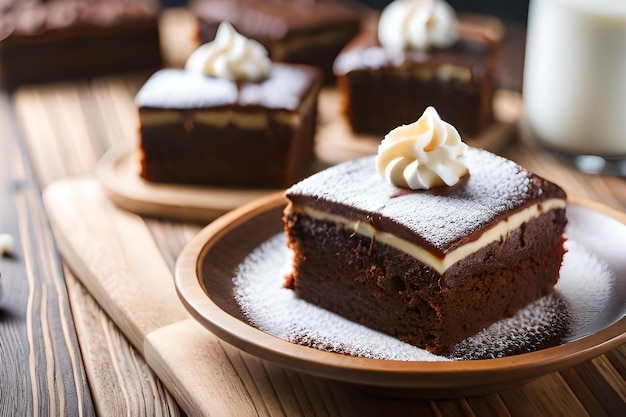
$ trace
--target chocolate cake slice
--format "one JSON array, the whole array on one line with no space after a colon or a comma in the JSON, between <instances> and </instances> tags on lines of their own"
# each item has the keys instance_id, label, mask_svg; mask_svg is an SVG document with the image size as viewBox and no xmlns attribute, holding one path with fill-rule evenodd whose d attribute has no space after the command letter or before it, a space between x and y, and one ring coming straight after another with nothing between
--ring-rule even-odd
<instances>
[{"instance_id":1,"label":"chocolate cake slice","mask_svg":"<svg viewBox=\"0 0 626 417\"><path fill-rule=\"evenodd\" d=\"M449 48L426 51L389 51L382 47L372 32L365 32L348 44L335 60L334 69L340 94L342 110L350 126L355 133L382 134L394 127L414 120L429 106L433 106L464 135L477 135L493 121L492 111L494 70L497 59L497 48L486 39L462 39Z\"/></svg>"},{"instance_id":2,"label":"chocolate cake slice","mask_svg":"<svg viewBox=\"0 0 626 417\"><path fill-rule=\"evenodd\" d=\"M198 75L182 69L165 69L157 72L143 85L136 97L140 123L140 176L148 181L218 186L279 188L286 187L303 178L309 171L314 155L314 136L317 112L317 99L322 83L320 70L310 66L290 64L272 64L268 77L261 81L235 81L223 78Z\"/></svg>"},{"instance_id":3,"label":"chocolate cake slice","mask_svg":"<svg viewBox=\"0 0 626 417\"><path fill-rule=\"evenodd\" d=\"M382 134L397 126L413 121L429 106L435 107L444 119L456 127L461 134L467 137L477 135L493 122L494 69L498 60L503 29L498 19L459 15L444 0L396 0L389 3L381 13L376 27L369 27L342 50L334 63L334 70L342 100L342 109L348 123L355 133L370 134Z\"/></svg>"},{"instance_id":4,"label":"chocolate cake slice","mask_svg":"<svg viewBox=\"0 0 626 417\"><path fill-rule=\"evenodd\" d=\"M28 1L8 0L0 3L0 82L4 88L12 89L25 84L54 81L63 79L86 78L105 74L144 70L156 70L162 63L158 24L158 19L161 7L157 0L38 0Z\"/></svg>"},{"instance_id":5,"label":"chocolate cake slice","mask_svg":"<svg viewBox=\"0 0 626 417\"><path fill-rule=\"evenodd\" d=\"M414 190L397 187L384 180L376 170L374 156L357 159L324 170L296 184L285 192L289 202L284 213L284 225L290 247L294 252L293 269L286 282L301 298L357 322L438 354L445 354L457 343L500 319L511 316L531 302L551 292L557 281L564 251L564 238L566 195L561 188L510 161L486 151L468 148L464 157L470 173L451 186L436 186L426 190Z\"/></svg>"}]
</instances>

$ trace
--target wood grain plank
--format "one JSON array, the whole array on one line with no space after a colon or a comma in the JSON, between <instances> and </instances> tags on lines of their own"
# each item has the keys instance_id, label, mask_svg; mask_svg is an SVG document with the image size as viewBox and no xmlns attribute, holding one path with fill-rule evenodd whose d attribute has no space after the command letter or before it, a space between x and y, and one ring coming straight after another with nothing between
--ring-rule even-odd
<instances>
[{"instance_id":1,"label":"wood grain plank","mask_svg":"<svg viewBox=\"0 0 626 417\"><path fill-rule=\"evenodd\" d=\"M285 369L268 362L263 361L262 364L272 388L279 400L282 410L286 416L306 416L305 410L296 395L296 394Z\"/></svg>"},{"instance_id":2,"label":"wood grain plank","mask_svg":"<svg viewBox=\"0 0 626 417\"><path fill-rule=\"evenodd\" d=\"M288 372L287 375L292 384L295 394L298 399L299 403L303 404L303 410L305 410L305 415L325 417L333 417L334 415L331 408L332 402L328 402L325 398L321 396L314 381L315 377L306 374L295 372Z\"/></svg>"},{"instance_id":3,"label":"wood grain plank","mask_svg":"<svg viewBox=\"0 0 626 417\"><path fill-rule=\"evenodd\" d=\"M61 141L54 129L53 117L48 111L52 105L43 101L38 91L32 88L25 88L18 91L14 97L14 104L17 114L21 121L20 125L24 135L25 141L30 157L33 162L33 167L41 186L63 177L71 161L66 161L64 147L59 145Z\"/></svg>"},{"instance_id":4,"label":"wood grain plank","mask_svg":"<svg viewBox=\"0 0 626 417\"><path fill-rule=\"evenodd\" d=\"M145 222L171 271L174 272L176 260L185 246L206 224L190 222L179 222L160 219L148 218L144 218Z\"/></svg>"},{"instance_id":5,"label":"wood grain plank","mask_svg":"<svg viewBox=\"0 0 626 417\"><path fill-rule=\"evenodd\" d=\"M118 209L107 199L99 185L94 179L70 179L55 183L44 191L46 207L62 252L67 263L102 307L124 333L131 343L141 353L145 337L154 330L187 318L187 313L177 299L171 272L165 263L146 226L139 216Z\"/></svg>"},{"instance_id":6,"label":"wood grain plank","mask_svg":"<svg viewBox=\"0 0 626 417\"><path fill-rule=\"evenodd\" d=\"M132 93L149 74L136 77L113 77L94 80L90 83L83 82L48 85L22 89L16 93L14 103L21 120L21 127L28 139L27 145L31 149L40 184L46 185L57 179L91 172L94 163L111 145L127 139L136 128L136 124L126 122L135 115L127 110L132 104ZM106 319L92 324L81 332L81 346L86 350L107 331ZM110 359L105 362L100 362L90 375L97 375L101 378L107 375L116 375ZM152 385L159 384L140 366L135 366L136 377L131 380L144 380ZM90 304L74 296L74 311L91 315ZM98 392L103 404L111 403L109 393L115 390L104 389ZM123 350L119 350L118 366L123 367L131 362ZM140 409L134 409L133 404L126 404L127 415L143 415ZM108 127L110 121L116 121L118 130L113 132L101 128L103 123ZM71 281L67 284L78 292L85 291L77 283ZM158 411L157 415L176 415L180 412L163 410L163 414ZM106 118L100 116L103 110L112 112L113 116ZM132 375L133 369L121 369L127 376ZM171 403L166 394L162 393L166 403ZM99 307L95 307L95 313L103 314ZM103 96L106 100L94 100ZM72 115L81 115L74 119ZM100 412L107 412L100 407ZM8 398L3 394L2 399Z\"/></svg>"},{"instance_id":7,"label":"wood grain plank","mask_svg":"<svg viewBox=\"0 0 626 417\"><path fill-rule=\"evenodd\" d=\"M252 356L220 341L236 371L241 376L249 373L250 377L241 377L249 392L259 392L264 402L264 408L270 411L271 415L302 416L314 415L318 416L348 416L361 417L387 415L445 415L438 412L437 406L440 402L387 397L380 395L380 391L312 376L289 370ZM242 371L242 365L248 371ZM259 402L255 401L258 410ZM456 399L450 402L457 403Z\"/></svg>"},{"instance_id":8,"label":"wood grain plank","mask_svg":"<svg viewBox=\"0 0 626 417\"><path fill-rule=\"evenodd\" d=\"M492 394L481 397L476 397L468 398L467 400L474 413L479 416L491 416L508 417L510 414L507 408L498 394Z\"/></svg>"},{"instance_id":9,"label":"wood grain plank","mask_svg":"<svg viewBox=\"0 0 626 417\"><path fill-rule=\"evenodd\" d=\"M113 146L121 144L131 146L137 139L138 116L133 100L137 91L147 76L135 75L133 76L115 76L98 78L90 82L69 82L23 87L16 91L14 98L14 106L26 138L29 152L35 163L36 173L42 187L61 178L93 174L97 162L106 151Z\"/></svg>"},{"instance_id":10,"label":"wood grain plank","mask_svg":"<svg viewBox=\"0 0 626 417\"><path fill-rule=\"evenodd\" d=\"M115 146L132 146L138 142L138 113L134 101L134 97L145 80L143 76L134 77L111 77L98 79L92 83L90 93L90 100L84 100L91 105L89 115L94 124L98 126L98 131L102 138L101 142L104 146L103 152Z\"/></svg>"},{"instance_id":11,"label":"wood grain plank","mask_svg":"<svg viewBox=\"0 0 626 417\"><path fill-rule=\"evenodd\" d=\"M8 201L3 201L0 217L0 230L11 234L15 240L13 256L0 258L0 283L5 293L0 301L0 383L2 390L0 401L0 415L13 415L18 404L26 415L67 415L72 416L95 415L91 394L89 390L72 318L66 289L51 232L48 226L38 188L20 140L18 129L14 121L14 114L6 94L0 92L0 154L5 158L0 167L0 185L3 195L9 197Z\"/></svg>"},{"instance_id":12,"label":"wood grain plank","mask_svg":"<svg viewBox=\"0 0 626 417\"><path fill-rule=\"evenodd\" d=\"M475 417L476 415L465 399L461 399L457 400L440 400L435 403L435 405L439 413L443 416L460 416Z\"/></svg>"},{"instance_id":13,"label":"wood grain plank","mask_svg":"<svg viewBox=\"0 0 626 417\"><path fill-rule=\"evenodd\" d=\"M618 392L613 389L613 381L607 381L596 365L595 361L589 361L575 367L575 370L604 409L609 416L623 416L626 409L626 404ZM622 390L626 384L621 379Z\"/></svg>"},{"instance_id":14,"label":"wood grain plank","mask_svg":"<svg viewBox=\"0 0 626 417\"><path fill-rule=\"evenodd\" d=\"M108 135L102 135L98 120L100 110L93 98L93 92L115 85L116 89L112 89L114 100L130 96L128 92L138 81L129 81L122 77L114 77L87 83L66 83L34 88L24 88L16 94L14 101L22 122L22 128L26 132L27 144L36 163L39 182L44 185L59 179L93 172L96 161L108 147ZM134 350L122 347L129 342L120 336L117 328L111 328L111 322L98 306L89 300L91 296L81 295L86 292L76 280L67 279L75 317L99 316L103 318L81 328L79 341L83 352L98 353L89 358L87 372L90 384L96 391L94 397L99 415L145 415L180 415L181 411L154 375L146 371L147 366ZM101 341L105 334L109 336L107 340L120 342L103 348ZM105 101L103 105L115 110L119 106L111 106L111 101ZM119 387L124 387L125 396L119 396ZM109 352L118 352L117 356L113 358Z\"/></svg>"},{"instance_id":15,"label":"wood grain plank","mask_svg":"<svg viewBox=\"0 0 626 417\"><path fill-rule=\"evenodd\" d=\"M86 370L92 389L95 406L99 416L145 415L150 416L181 416L182 412L173 398L134 348L129 343L125 337L120 337L120 333L115 325L66 266L64 272L72 305L82 305L81 309L75 309L73 314L78 334L92 334L88 343L81 342L81 350ZM114 364L114 372L101 372ZM104 329L96 333L92 333L91 329Z\"/></svg>"},{"instance_id":16,"label":"wood grain plank","mask_svg":"<svg viewBox=\"0 0 626 417\"><path fill-rule=\"evenodd\" d=\"M607 357L611 362L622 379L622 380L626 380L626 343L618 348L611 351L606 354Z\"/></svg>"},{"instance_id":17,"label":"wood grain plank","mask_svg":"<svg viewBox=\"0 0 626 417\"><path fill-rule=\"evenodd\" d=\"M436 417L442 416L437 407L437 401L418 400L407 398L399 398L387 397L379 391L370 389L363 387L336 383L334 387L341 387L340 392L344 392L354 410L355 411L348 416L363 417L392 416L410 415L413 416Z\"/></svg>"},{"instance_id":18,"label":"wood grain plank","mask_svg":"<svg viewBox=\"0 0 626 417\"><path fill-rule=\"evenodd\" d=\"M626 382L623 377L615 368L605 355L603 355L591 360L598 372L607 383L615 392L619 397L624 405L626 411Z\"/></svg>"},{"instance_id":19,"label":"wood grain plank","mask_svg":"<svg viewBox=\"0 0 626 417\"><path fill-rule=\"evenodd\" d=\"M565 409L569 415L582 416L588 416L588 413L572 391L557 373L553 373L548 375L514 389L502 391L499 394L512 416L520 416L520 417L532 415L545 416L562 416Z\"/></svg>"},{"instance_id":20,"label":"wood grain plank","mask_svg":"<svg viewBox=\"0 0 626 417\"><path fill-rule=\"evenodd\" d=\"M216 337L204 329L192 318L156 330L147 336L145 344L144 353L147 361L155 372L170 390L179 403L190 416L246 416L257 415L253 401L226 356Z\"/></svg>"},{"instance_id":21,"label":"wood grain plank","mask_svg":"<svg viewBox=\"0 0 626 417\"><path fill-rule=\"evenodd\" d=\"M343 416L358 415L355 411L349 400L344 384L320 378L314 378L314 381L322 398L324 398L328 408L332 416Z\"/></svg>"},{"instance_id":22,"label":"wood grain plank","mask_svg":"<svg viewBox=\"0 0 626 417\"><path fill-rule=\"evenodd\" d=\"M223 342L221 345L227 355L230 362L240 377L250 396L255 405L256 409L260 416L286 416L270 380L263 361L253 357Z\"/></svg>"},{"instance_id":23,"label":"wood grain plank","mask_svg":"<svg viewBox=\"0 0 626 417\"><path fill-rule=\"evenodd\" d=\"M571 368L560 372L561 376L575 394L581 403L591 416L598 417L608 416L599 401L595 397L585 382L573 368Z\"/></svg>"}]
</instances>

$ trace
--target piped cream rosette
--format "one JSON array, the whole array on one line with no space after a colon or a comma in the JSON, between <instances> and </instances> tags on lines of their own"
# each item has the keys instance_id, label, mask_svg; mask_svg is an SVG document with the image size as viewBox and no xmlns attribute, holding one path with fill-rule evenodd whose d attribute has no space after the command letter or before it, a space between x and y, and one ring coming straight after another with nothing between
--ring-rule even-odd
<instances>
[{"instance_id":1,"label":"piped cream rosette","mask_svg":"<svg viewBox=\"0 0 626 417\"><path fill-rule=\"evenodd\" d=\"M417 121L411 124L399 126L388 133L379 146L376 161L376 170L391 183L399 187L414 189L427 189L439 185L446 185L451 186L457 183L461 178L469 173L468 166L464 163L463 156L468 146L462 142L460 135L454 126L442 120L434 107L428 107Z\"/></svg>"},{"instance_id":2,"label":"piped cream rosette","mask_svg":"<svg viewBox=\"0 0 626 417\"><path fill-rule=\"evenodd\" d=\"M267 78L271 67L271 62L267 49L258 42L247 38L238 33L230 23L222 22L219 26L214 40L200 46L191 54L186 63L185 69L190 72L202 75L238 81L261 81Z\"/></svg>"},{"instance_id":3,"label":"piped cream rosette","mask_svg":"<svg viewBox=\"0 0 626 417\"><path fill-rule=\"evenodd\" d=\"M443 48L453 45L460 37L459 26L455 11L449 4L442 0L394 0L381 13L378 25L378 37L380 42L385 48L393 50L425 50L436 47Z\"/></svg>"}]
</instances>

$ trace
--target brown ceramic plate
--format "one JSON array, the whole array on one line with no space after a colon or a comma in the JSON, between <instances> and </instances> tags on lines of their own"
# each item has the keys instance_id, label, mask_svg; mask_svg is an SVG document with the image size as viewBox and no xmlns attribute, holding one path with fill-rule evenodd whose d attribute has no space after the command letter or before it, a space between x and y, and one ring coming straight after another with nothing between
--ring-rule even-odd
<instances>
[{"instance_id":1,"label":"brown ceramic plate","mask_svg":"<svg viewBox=\"0 0 626 417\"><path fill-rule=\"evenodd\" d=\"M327 352L289 342L269 334L247 323L234 296L233 276L235 270L249 253L282 230L281 216L285 201L282 194L278 193L254 202L221 217L205 228L186 246L179 258L176 267L176 286L181 300L195 319L223 340L253 355L298 371L373 388L389 395L435 398L481 395L521 383L548 373L572 366L601 354L626 341L626 259L623 255L623 249L626 245L626 215L594 202L577 198L571 199L568 206L568 233L571 239L581 241L590 251L603 258L614 273L617 284L612 290L609 300L601 313L580 338L543 350L495 359L425 362L372 359Z\"/></svg>"}]
</instances>

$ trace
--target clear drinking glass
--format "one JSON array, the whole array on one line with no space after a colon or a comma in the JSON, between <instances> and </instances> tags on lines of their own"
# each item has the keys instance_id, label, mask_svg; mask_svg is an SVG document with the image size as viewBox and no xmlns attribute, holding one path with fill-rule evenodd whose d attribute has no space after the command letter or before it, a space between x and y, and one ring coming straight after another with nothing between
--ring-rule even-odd
<instances>
[{"instance_id":1,"label":"clear drinking glass","mask_svg":"<svg viewBox=\"0 0 626 417\"><path fill-rule=\"evenodd\" d=\"M626 0L531 0L528 20L523 92L525 112L525 131L534 139L572 162L579 168L588 172L601 172L626 176Z\"/></svg>"}]
</instances>

